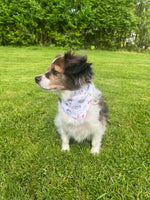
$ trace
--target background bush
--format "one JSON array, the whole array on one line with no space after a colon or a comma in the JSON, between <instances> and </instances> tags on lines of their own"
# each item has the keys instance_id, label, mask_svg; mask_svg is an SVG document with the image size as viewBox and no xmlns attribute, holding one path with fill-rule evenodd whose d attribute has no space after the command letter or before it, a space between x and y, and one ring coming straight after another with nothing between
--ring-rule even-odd
<instances>
[{"instance_id":1,"label":"background bush","mask_svg":"<svg viewBox=\"0 0 150 200\"><path fill-rule=\"evenodd\" d=\"M150 5L149 1L139 0L140 1L130 0L107 0L103 1L91 0L50 0L0 0L0 45L48 45L53 44L56 46L64 46L74 48L89 48L93 46L101 48L118 48L122 47L147 48L150 44L150 13L149 9ZM133 43L127 44L127 38L130 38L133 33L137 34Z\"/></svg>"}]
</instances>

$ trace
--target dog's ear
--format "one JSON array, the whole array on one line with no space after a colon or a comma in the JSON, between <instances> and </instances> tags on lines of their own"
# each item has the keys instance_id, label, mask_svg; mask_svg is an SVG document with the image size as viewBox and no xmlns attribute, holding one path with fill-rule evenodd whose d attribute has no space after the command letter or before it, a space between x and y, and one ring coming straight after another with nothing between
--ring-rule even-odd
<instances>
[{"instance_id":1,"label":"dog's ear","mask_svg":"<svg viewBox=\"0 0 150 200\"><path fill-rule=\"evenodd\" d=\"M63 66L64 64L64 56L63 56L59 54L57 55L56 56L53 62L52 63L59 66Z\"/></svg>"},{"instance_id":2,"label":"dog's ear","mask_svg":"<svg viewBox=\"0 0 150 200\"><path fill-rule=\"evenodd\" d=\"M79 74L79 73L84 71L89 68L90 68L90 67L92 63L88 63L87 60L87 56L84 56L76 55L69 50L68 52L64 54L64 73L69 75L70 73L70 75L73 74L71 75L75 74Z\"/></svg>"}]
</instances>

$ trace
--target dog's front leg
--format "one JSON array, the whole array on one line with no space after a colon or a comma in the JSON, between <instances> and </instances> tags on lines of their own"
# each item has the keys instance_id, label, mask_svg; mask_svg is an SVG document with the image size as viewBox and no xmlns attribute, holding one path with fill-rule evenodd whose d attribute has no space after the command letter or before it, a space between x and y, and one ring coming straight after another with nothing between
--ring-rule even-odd
<instances>
[{"instance_id":1,"label":"dog's front leg","mask_svg":"<svg viewBox=\"0 0 150 200\"><path fill-rule=\"evenodd\" d=\"M102 139L101 135L94 135L92 139L92 144L91 153L99 153L101 142L101 137Z\"/></svg>"},{"instance_id":2,"label":"dog's front leg","mask_svg":"<svg viewBox=\"0 0 150 200\"><path fill-rule=\"evenodd\" d=\"M62 151L69 151L70 150L69 143L69 136L65 133L64 133L63 129L61 132L62 146Z\"/></svg>"}]
</instances>

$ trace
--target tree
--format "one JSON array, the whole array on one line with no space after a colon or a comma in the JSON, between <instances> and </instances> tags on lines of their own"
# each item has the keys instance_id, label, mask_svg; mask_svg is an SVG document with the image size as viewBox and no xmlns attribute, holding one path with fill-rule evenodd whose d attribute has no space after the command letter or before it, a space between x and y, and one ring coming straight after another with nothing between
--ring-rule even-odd
<instances>
[{"instance_id":1,"label":"tree","mask_svg":"<svg viewBox=\"0 0 150 200\"><path fill-rule=\"evenodd\" d=\"M150 1L146 0L140 0L136 2L136 14L138 17L138 24L136 30L136 43L137 47L142 48L146 48L150 46Z\"/></svg>"}]
</instances>

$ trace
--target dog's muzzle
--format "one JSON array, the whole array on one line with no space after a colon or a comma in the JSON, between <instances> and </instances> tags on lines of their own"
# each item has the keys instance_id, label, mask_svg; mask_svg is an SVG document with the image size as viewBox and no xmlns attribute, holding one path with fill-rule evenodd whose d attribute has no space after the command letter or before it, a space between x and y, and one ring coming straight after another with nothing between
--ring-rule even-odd
<instances>
[{"instance_id":1,"label":"dog's muzzle","mask_svg":"<svg viewBox=\"0 0 150 200\"><path fill-rule=\"evenodd\" d=\"M35 82L38 83L40 82L41 78L41 76L36 76L35 78Z\"/></svg>"}]
</instances>

